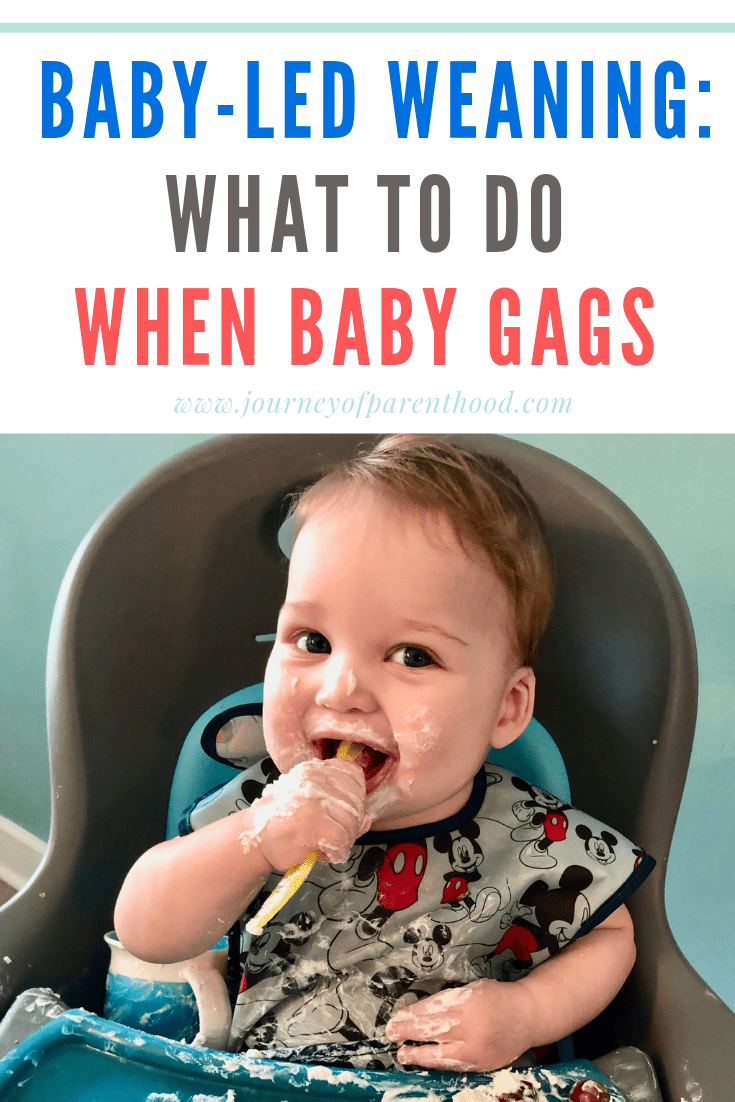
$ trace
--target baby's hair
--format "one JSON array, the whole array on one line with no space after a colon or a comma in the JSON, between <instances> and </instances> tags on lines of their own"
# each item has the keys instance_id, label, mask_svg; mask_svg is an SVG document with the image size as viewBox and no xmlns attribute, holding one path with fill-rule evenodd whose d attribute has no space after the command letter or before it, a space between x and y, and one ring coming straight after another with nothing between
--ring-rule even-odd
<instances>
[{"instance_id":1,"label":"baby's hair","mask_svg":"<svg viewBox=\"0 0 735 1102\"><path fill-rule=\"evenodd\" d=\"M299 496L291 508L298 532L315 508L342 495L347 488L372 490L425 512L445 516L466 553L480 551L491 564L508 593L515 618L515 655L523 666L531 662L550 615L553 602L554 570L538 507L509 468L497 458L466 449L434 436L401 434L384 437L368 452L337 466Z\"/></svg>"}]
</instances>

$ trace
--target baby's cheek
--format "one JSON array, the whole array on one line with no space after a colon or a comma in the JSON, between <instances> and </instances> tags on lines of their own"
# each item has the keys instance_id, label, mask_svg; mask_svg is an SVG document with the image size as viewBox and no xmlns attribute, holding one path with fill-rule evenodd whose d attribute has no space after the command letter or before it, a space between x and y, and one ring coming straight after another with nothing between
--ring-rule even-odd
<instances>
[{"instance_id":1,"label":"baby's cheek","mask_svg":"<svg viewBox=\"0 0 735 1102\"><path fill-rule=\"evenodd\" d=\"M279 671L277 678L272 670L270 680L266 685L264 693L263 727L266 746L271 757L282 772L286 772L298 764L312 757L311 747L303 732L302 718L298 698L299 679L285 671Z\"/></svg>"},{"instance_id":2,"label":"baby's cheek","mask_svg":"<svg viewBox=\"0 0 735 1102\"><path fill-rule=\"evenodd\" d=\"M440 727L433 718L428 707L424 706L410 708L403 716L400 729L393 732L399 750L401 766L401 774L404 787L410 788L417 777L424 774L431 763L442 734Z\"/></svg>"}]
</instances>

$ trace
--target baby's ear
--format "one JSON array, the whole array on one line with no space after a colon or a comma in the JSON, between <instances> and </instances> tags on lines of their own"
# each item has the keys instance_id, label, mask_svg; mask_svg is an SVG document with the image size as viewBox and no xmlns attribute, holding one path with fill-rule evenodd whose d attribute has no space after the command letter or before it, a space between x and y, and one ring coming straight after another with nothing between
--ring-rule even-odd
<instances>
[{"instance_id":1,"label":"baby's ear","mask_svg":"<svg viewBox=\"0 0 735 1102\"><path fill-rule=\"evenodd\" d=\"M504 701L503 709L492 737L490 745L494 748L501 748L510 744L523 732L532 718L535 696L535 675L530 667L521 667L515 671L509 680Z\"/></svg>"}]
</instances>

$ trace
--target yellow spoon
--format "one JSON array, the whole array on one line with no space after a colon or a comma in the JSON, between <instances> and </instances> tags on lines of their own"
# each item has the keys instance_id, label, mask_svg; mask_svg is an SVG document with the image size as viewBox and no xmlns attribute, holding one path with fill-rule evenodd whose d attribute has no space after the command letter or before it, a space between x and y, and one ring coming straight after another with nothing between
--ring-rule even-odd
<instances>
[{"instance_id":1,"label":"yellow spoon","mask_svg":"<svg viewBox=\"0 0 735 1102\"><path fill-rule=\"evenodd\" d=\"M297 892L308 876L318 859L323 856L319 849L313 848L299 861L292 865L284 875L254 917L247 922L245 927L246 931L256 936L260 935L267 924ZM355 762L363 750L362 744L343 740L336 751L336 757Z\"/></svg>"}]
</instances>

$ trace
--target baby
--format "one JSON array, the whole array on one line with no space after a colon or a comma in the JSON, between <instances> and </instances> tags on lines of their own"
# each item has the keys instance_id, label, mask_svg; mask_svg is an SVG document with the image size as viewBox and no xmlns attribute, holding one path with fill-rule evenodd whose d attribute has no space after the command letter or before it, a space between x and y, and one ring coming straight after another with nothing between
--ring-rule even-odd
<instances>
[{"instance_id":1,"label":"baby","mask_svg":"<svg viewBox=\"0 0 735 1102\"><path fill-rule=\"evenodd\" d=\"M118 899L114 926L127 949L145 959L169 963L202 953L234 925L238 934L285 870L315 847L323 854L301 890L242 952L242 980L233 1019L232 1048L254 1047L272 1057L338 1065L493 1070L569 1034L596 1016L618 992L635 959L632 923L623 902L654 864L622 836L485 759L523 733L532 716L535 684L531 661L552 606L552 566L536 506L504 464L431 437L402 436L383 439L371 453L337 468L304 493L295 507L295 537L286 595L265 677L263 724L269 758L200 802L190 814L190 832L144 853L129 874ZM365 747L355 762L334 756L342 739Z\"/></svg>"}]
</instances>

